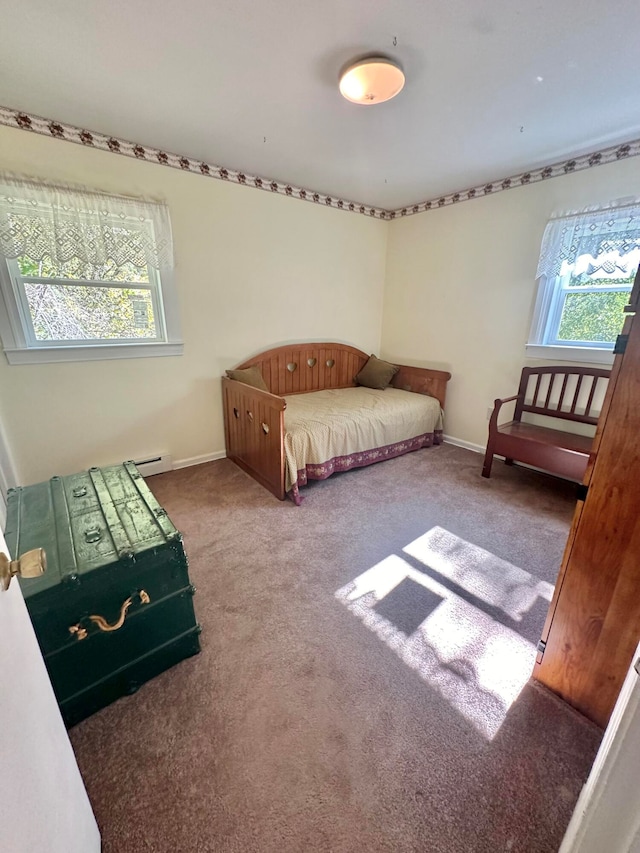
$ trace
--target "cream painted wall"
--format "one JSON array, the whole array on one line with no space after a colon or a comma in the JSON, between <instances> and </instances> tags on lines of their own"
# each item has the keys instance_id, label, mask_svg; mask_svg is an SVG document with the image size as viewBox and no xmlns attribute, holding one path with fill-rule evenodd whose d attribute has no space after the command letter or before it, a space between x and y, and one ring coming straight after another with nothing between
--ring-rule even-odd
<instances>
[{"instance_id":1,"label":"cream painted wall","mask_svg":"<svg viewBox=\"0 0 640 853\"><path fill-rule=\"evenodd\" d=\"M165 199L169 205L174 233L176 269L185 351L182 357L12 366L0 355L0 413L19 482L26 483L88 467L167 451L178 461L224 452L219 380L224 369L269 346L298 340L333 339L378 351L392 360L447 369L454 375L449 385L445 433L477 446L486 443L487 410L495 397L514 393L521 367L527 362L524 349L535 298L534 274L544 225L555 210L596 204L640 192L640 158L631 159L400 220L386 223L172 170L0 126L0 170L53 181L83 184L99 190Z\"/></svg>"},{"instance_id":2,"label":"cream painted wall","mask_svg":"<svg viewBox=\"0 0 640 853\"><path fill-rule=\"evenodd\" d=\"M496 398L516 393L521 368L526 364L542 364L524 357L536 293L534 277L545 225L554 211L585 207L640 193L640 157L615 163L390 222L382 342L383 357L401 362L450 370L452 375L447 394L445 434L481 447L486 444L487 410Z\"/></svg>"},{"instance_id":3,"label":"cream painted wall","mask_svg":"<svg viewBox=\"0 0 640 853\"><path fill-rule=\"evenodd\" d=\"M10 366L0 354L0 412L20 483L25 484L89 467L168 451L177 461L225 451L219 378L225 369L270 346L301 340L337 340L377 353L380 345L387 223L193 175L0 126L0 170L57 182L79 183L98 190L163 199L168 203L172 222L184 346L184 356L77 363Z\"/></svg>"}]
</instances>

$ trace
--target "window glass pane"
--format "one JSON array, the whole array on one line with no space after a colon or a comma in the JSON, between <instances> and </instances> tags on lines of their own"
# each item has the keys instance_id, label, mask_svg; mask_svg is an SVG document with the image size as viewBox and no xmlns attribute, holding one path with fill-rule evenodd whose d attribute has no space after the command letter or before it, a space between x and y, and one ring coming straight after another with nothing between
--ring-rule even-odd
<instances>
[{"instance_id":1,"label":"window glass pane","mask_svg":"<svg viewBox=\"0 0 640 853\"><path fill-rule=\"evenodd\" d=\"M149 283L148 266L141 267L129 262L118 266L112 259L103 264L91 264L83 262L75 258L64 263L56 264L48 256L44 256L42 260L36 261L24 254L16 260L22 277L55 278L71 280L117 281L131 281L143 283Z\"/></svg>"},{"instance_id":2,"label":"window glass pane","mask_svg":"<svg viewBox=\"0 0 640 853\"><path fill-rule=\"evenodd\" d=\"M609 250L603 251L595 257L588 254L583 254L577 257L573 265L564 264L564 272L571 272L569 286L573 287L603 285L631 285L636 271L640 262L640 250L625 251L624 247L613 250L608 242Z\"/></svg>"},{"instance_id":3,"label":"window glass pane","mask_svg":"<svg viewBox=\"0 0 640 853\"><path fill-rule=\"evenodd\" d=\"M26 296L37 341L53 341L99 339L108 340L132 340L158 337L150 291L139 289L25 283Z\"/></svg>"},{"instance_id":4,"label":"window glass pane","mask_svg":"<svg viewBox=\"0 0 640 853\"><path fill-rule=\"evenodd\" d=\"M560 341L566 341L614 343L621 330L624 320L624 306L628 303L629 295L628 291L610 292L567 293L564 304L557 337Z\"/></svg>"}]
</instances>

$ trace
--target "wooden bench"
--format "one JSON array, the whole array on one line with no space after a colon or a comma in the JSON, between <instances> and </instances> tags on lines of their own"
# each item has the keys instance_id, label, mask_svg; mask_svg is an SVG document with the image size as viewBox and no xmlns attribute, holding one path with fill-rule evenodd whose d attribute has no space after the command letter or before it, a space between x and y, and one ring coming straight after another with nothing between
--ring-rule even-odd
<instances>
[{"instance_id":1,"label":"wooden bench","mask_svg":"<svg viewBox=\"0 0 640 853\"><path fill-rule=\"evenodd\" d=\"M523 413L596 426L610 372L605 369L585 367L552 366L541 368L523 368L517 395L503 399L497 399L489 423L489 434L482 474L485 478L490 476L494 454L504 456L507 465L517 461L536 467L565 478L581 482L586 469L593 440L593 435L581 435L540 424L522 421ZM499 425L498 420L502 405L516 400L513 420Z\"/></svg>"}]
</instances>

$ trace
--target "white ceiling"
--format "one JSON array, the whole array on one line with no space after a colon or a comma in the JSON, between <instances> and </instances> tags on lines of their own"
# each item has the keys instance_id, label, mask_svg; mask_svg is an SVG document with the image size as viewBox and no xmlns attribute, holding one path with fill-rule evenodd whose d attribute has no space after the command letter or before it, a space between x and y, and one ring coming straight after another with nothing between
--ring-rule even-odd
<instances>
[{"instance_id":1,"label":"white ceiling","mask_svg":"<svg viewBox=\"0 0 640 853\"><path fill-rule=\"evenodd\" d=\"M1 13L0 104L217 164L372 205L393 209L640 136L640 67L636 47L640 24L639 0L493 0L403 0L163 0L4 0ZM352 58L380 50L401 62L408 82L395 100L370 107L349 104L338 94L337 79L340 68Z\"/></svg>"}]
</instances>

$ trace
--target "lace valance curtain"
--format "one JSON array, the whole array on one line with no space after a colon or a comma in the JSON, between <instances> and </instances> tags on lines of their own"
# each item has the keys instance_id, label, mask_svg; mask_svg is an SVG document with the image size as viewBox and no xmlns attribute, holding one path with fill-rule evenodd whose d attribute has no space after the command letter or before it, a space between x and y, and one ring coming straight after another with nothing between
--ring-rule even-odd
<instances>
[{"instance_id":1,"label":"lace valance curtain","mask_svg":"<svg viewBox=\"0 0 640 853\"><path fill-rule=\"evenodd\" d=\"M589 267L590 271L612 272L614 267L632 273L631 264L625 264L625 257L635 250L640 250L640 199L626 199L606 207L558 215L551 219L545 229L536 277L544 275L556 277L560 274L564 263L573 264L580 255L589 255L595 260Z\"/></svg>"},{"instance_id":2,"label":"lace valance curtain","mask_svg":"<svg viewBox=\"0 0 640 853\"><path fill-rule=\"evenodd\" d=\"M167 206L159 203L37 183L10 177L0 176L0 253L11 259L26 255L34 261L49 259L56 267L75 260L92 267L113 263L117 268L129 264L142 268L147 265L158 270L174 267L170 220Z\"/></svg>"}]
</instances>

